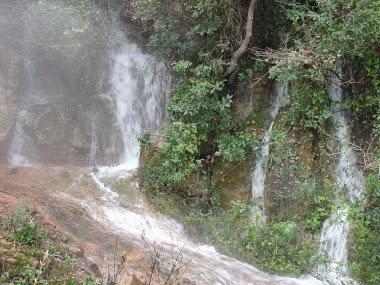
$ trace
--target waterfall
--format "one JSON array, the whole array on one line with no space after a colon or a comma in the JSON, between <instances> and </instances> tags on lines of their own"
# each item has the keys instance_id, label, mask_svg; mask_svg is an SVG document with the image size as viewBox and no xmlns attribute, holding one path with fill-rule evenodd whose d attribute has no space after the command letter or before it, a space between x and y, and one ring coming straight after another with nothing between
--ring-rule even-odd
<instances>
[{"instance_id":1,"label":"waterfall","mask_svg":"<svg viewBox=\"0 0 380 285\"><path fill-rule=\"evenodd\" d=\"M164 109L166 97L166 86L170 81L162 71L162 66L154 61L152 57L144 54L135 44L131 44L127 38L118 34L116 39L119 43L113 54L114 65L112 70L111 83L115 99L117 123L123 134L124 149L119 165L98 167L96 173L91 173L94 182L102 194L101 200L88 199L78 201L91 217L122 237L132 241L140 247L144 247L144 242L159 243L167 254L180 251L190 263L187 274L189 278L196 278L200 284L310 284L324 284L312 277L301 279L276 276L262 272L256 268L232 258L219 254L213 247L195 243L188 237L182 225L176 221L168 218L152 210L145 201L143 195L138 189L128 190L134 198L125 200L108 185L109 181L122 178L128 179L138 165L138 158L139 150L136 137L140 131L148 130L157 130L164 117ZM287 88L285 84L277 84L271 117L273 121L281 105Z\"/></svg>"},{"instance_id":2,"label":"waterfall","mask_svg":"<svg viewBox=\"0 0 380 285\"><path fill-rule=\"evenodd\" d=\"M96 129L96 124L94 120L92 123L91 137L91 141L90 150L88 161L89 159L89 165L97 165L97 157L98 143L98 139Z\"/></svg>"},{"instance_id":3,"label":"waterfall","mask_svg":"<svg viewBox=\"0 0 380 285\"><path fill-rule=\"evenodd\" d=\"M355 154L351 146L349 129L346 117L346 112L342 109L343 91L341 80L341 72L338 75L330 77L329 84L329 88L330 98L335 105L333 111L333 122L335 126L335 135L340 147L339 161L336 168L336 183L339 191L344 197L344 203L337 202L339 208L332 213L331 217L324 222L320 239L320 253L327 256L328 260L327 264L318 266L318 273L330 283L338 285L345 284L354 284L355 282L348 277L347 258L348 248L348 237L350 228L350 224L348 220L348 211L347 207L351 204L361 199L364 189L364 178L363 174L357 166L357 162Z\"/></svg>"},{"instance_id":4,"label":"waterfall","mask_svg":"<svg viewBox=\"0 0 380 285\"><path fill-rule=\"evenodd\" d=\"M160 125L164 115L164 111L161 107L165 105L166 93L166 88L169 83L169 77L165 74L165 70L162 63L157 63L154 58L141 52L137 45L130 43L122 31L116 34L117 46L112 56L113 66L111 72L111 82L116 104L116 116L118 125L122 133L124 148L120 163L126 164L135 169L138 165L139 146L137 140L137 136L144 130L156 131Z\"/></svg>"},{"instance_id":5,"label":"waterfall","mask_svg":"<svg viewBox=\"0 0 380 285\"><path fill-rule=\"evenodd\" d=\"M26 140L26 135L23 129L24 124L25 120L26 110L20 110L17 114L16 119L14 136L12 140L8 156L8 161L11 165L16 166L29 166L30 162L25 151L25 146L27 145Z\"/></svg>"},{"instance_id":6,"label":"waterfall","mask_svg":"<svg viewBox=\"0 0 380 285\"><path fill-rule=\"evenodd\" d=\"M254 203L254 211L258 216L261 221L265 221L264 197L265 189L265 180L268 162L269 158L270 142L271 135L275 120L280 108L286 103L286 98L288 90L287 83L283 82L276 82L275 85L273 95L273 101L271 107L269 122L268 126L264 134L261 144L260 153L258 154L252 176L252 184L251 188L252 194L252 199Z\"/></svg>"},{"instance_id":7,"label":"waterfall","mask_svg":"<svg viewBox=\"0 0 380 285\"><path fill-rule=\"evenodd\" d=\"M10 163L20 165L34 164L35 148L39 154L44 151L62 155L60 162L70 163L66 156L82 155L90 165L107 164L111 166L99 166L92 172L86 168L78 179L89 177L93 181L86 186L96 193L86 193L87 187L80 188L76 184L67 196L82 207L91 217L120 238L143 248L144 240L150 243L160 243L168 255L173 252L181 252L190 261L187 274L188 279L195 280L199 284L325 284L312 277L294 278L277 276L263 272L254 267L219 253L213 247L192 241L180 223L157 212L148 205L143 194L129 179L138 166L139 148L137 137L142 131L157 132L165 119L165 108L170 80L164 65L145 53L128 39L120 27L113 27L112 31L98 32L90 21L71 15L65 1L52 1L53 6L41 7L34 1L26 11L22 10L19 14L34 12L23 16L34 22L15 29L10 21L5 21L11 31L25 30L31 36L30 40L17 34L21 40L9 46L26 46L25 53L24 83L20 89L20 105L15 120L14 133L8 153ZM268 161L270 137L276 116L287 92L286 83L276 83L269 124L263 138L261 152L258 157L252 179L252 198L262 204L266 169ZM113 182L123 177L130 184L118 193L113 187ZM67 26L83 22L84 33L79 28L67 33ZM326 236L330 236L338 230L326 223ZM99 34L106 34L111 40L105 44ZM14 17L6 9L2 17ZM337 172L343 172L345 161ZM115 160L102 157L106 153ZM27 27L34 27L35 36ZM67 193L53 193L62 196ZM95 111L91 111L95 101ZM350 149L350 145L346 142L346 148ZM353 192L352 197L358 196ZM336 222L330 223L339 226Z\"/></svg>"},{"instance_id":8,"label":"waterfall","mask_svg":"<svg viewBox=\"0 0 380 285\"><path fill-rule=\"evenodd\" d=\"M30 166L32 163L31 158L31 154L33 147L29 137L26 133L24 129L26 123L27 109L29 105L29 101L34 100L35 94L34 95L35 89L33 77L33 65L30 59L24 59L24 68L26 76L26 93L25 98L22 98L20 106L16 116L14 134L10 144L8 155L8 161L10 165L17 166Z\"/></svg>"}]
</instances>

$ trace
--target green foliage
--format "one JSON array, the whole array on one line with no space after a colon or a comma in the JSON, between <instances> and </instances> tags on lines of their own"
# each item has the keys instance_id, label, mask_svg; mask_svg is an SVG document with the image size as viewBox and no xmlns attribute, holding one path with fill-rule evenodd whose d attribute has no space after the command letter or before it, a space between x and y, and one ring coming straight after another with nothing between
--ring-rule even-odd
<instances>
[{"instance_id":1,"label":"green foliage","mask_svg":"<svg viewBox=\"0 0 380 285\"><path fill-rule=\"evenodd\" d=\"M206 212L200 211L197 204L192 202L186 201L182 198L174 194L165 194L157 193L150 197L155 206L163 213L182 222L190 233L200 238L204 243L214 245L222 253L259 266L261 269L273 272L298 276L306 272L310 269L310 259L315 255L317 246L311 235L304 231L294 223L290 221L284 221L280 222L270 221L265 225L259 225L252 221L251 205L240 201L232 201L230 209L222 209L217 202ZM219 200L215 196L214 200Z\"/></svg>"},{"instance_id":2,"label":"green foliage","mask_svg":"<svg viewBox=\"0 0 380 285\"><path fill-rule=\"evenodd\" d=\"M226 134L221 136L218 142L219 147L219 151L224 161L230 162L241 161L245 159L249 153L251 153L258 144L258 142L254 136L246 132L241 131L234 134Z\"/></svg>"},{"instance_id":3,"label":"green foliage","mask_svg":"<svg viewBox=\"0 0 380 285\"><path fill-rule=\"evenodd\" d=\"M199 0L195 1L187 0L182 0L175 3L170 1L148 0L134 0L132 3L138 16L145 20L151 20L155 21L154 31L149 41L150 48L157 54L166 58L188 58L199 53L205 47L201 44L205 44L209 51L215 49L220 49L224 42L219 39L218 34L225 26L223 20L228 12L228 5L231 3L227 0L218 1L212 0Z\"/></svg>"},{"instance_id":4,"label":"green foliage","mask_svg":"<svg viewBox=\"0 0 380 285\"><path fill-rule=\"evenodd\" d=\"M186 179L190 174L198 168L199 164L197 157L199 152L200 140L197 127L195 124L187 124L180 122L174 122L166 129L165 136L166 143L163 149L150 160L144 167L142 175L144 177L144 181L143 185L146 190L156 190L167 191L171 189L175 189L179 183Z\"/></svg>"},{"instance_id":5,"label":"green foliage","mask_svg":"<svg viewBox=\"0 0 380 285\"><path fill-rule=\"evenodd\" d=\"M352 121L355 123L360 124L361 128L365 130L372 129L375 135L380 135L380 93L376 95L376 91L372 88L368 88L362 91L353 92L352 97L344 102L344 107L350 111Z\"/></svg>"},{"instance_id":6,"label":"green foliage","mask_svg":"<svg viewBox=\"0 0 380 285\"><path fill-rule=\"evenodd\" d=\"M297 67L302 69L304 64L309 68L317 70L323 75L329 70L333 69L335 61L340 58L344 57L351 60L358 58L364 60L371 59L372 66L376 66L378 56L375 51L380 38L380 30L377 28L380 24L380 5L378 1L374 0L361 0L357 1L353 0L336 0L330 1L318 0L316 1L294 1L293 5L289 5L287 13L289 18L293 23L293 50L297 52L289 55L284 66L285 70L292 70L296 71Z\"/></svg>"},{"instance_id":7,"label":"green foliage","mask_svg":"<svg viewBox=\"0 0 380 285\"><path fill-rule=\"evenodd\" d=\"M147 0L136 0L131 2L140 19L155 22L149 42L151 50L160 56L170 59L173 72L177 77L172 90L172 97L168 107L171 124L165 132L165 147L152 163L145 169L146 177L160 177L160 183L150 180L145 184L156 187L174 188L194 171L203 167L205 163L210 163L210 159L218 149L230 160L241 160L253 147L249 145L250 138L242 133L232 120L231 111L232 96L228 92L226 79L224 75L228 65L231 39L225 36L240 29L241 23L237 22L235 26L225 23L233 20L230 12L241 7L242 3L228 0L217 1L213 0L181 0L175 3L169 1ZM250 71L240 73L241 78Z\"/></svg>"},{"instance_id":8,"label":"green foliage","mask_svg":"<svg viewBox=\"0 0 380 285\"><path fill-rule=\"evenodd\" d=\"M78 279L74 277L68 277L66 282L65 285L96 285L100 284L90 279L84 280L86 281L78 281Z\"/></svg>"},{"instance_id":9,"label":"green foliage","mask_svg":"<svg viewBox=\"0 0 380 285\"><path fill-rule=\"evenodd\" d=\"M39 217L33 214L32 209L24 205L19 205L12 214L11 216L5 218L2 223L5 229L11 232L12 239L16 242L27 245L35 245L40 243L47 237L47 233L39 229L38 222Z\"/></svg>"},{"instance_id":10,"label":"green foliage","mask_svg":"<svg viewBox=\"0 0 380 285\"><path fill-rule=\"evenodd\" d=\"M319 0L315 1L292 1L292 4L287 6L287 14L289 19L293 24L284 44L286 47L267 54L267 59L275 64L270 70L272 77L296 82L293 99L295 103L295 109L289 111L292 124L300 122L302 127L312 130L321 131L330 115L326 109L327 105L326 95L319 86L325 83L326 77L330 76L332 71L336 69L336 64L338 60L346 67L353 67L350 77L345 79L344 87L348 89L353 88L353 95L347 103L355 115L366 113L371 113L371 125L377 132L379 128L380 106L379 102L380 94L380 75L378 71L380 67L380 57L378 46L380 39L380 5L378 0L336 0L331 1ZM343 71L347 74L351 72L347 70ZM363 115L357 119L363 120ZM359 94L354 93L359 90Z\"/></svg>"},{"instance_id":11,"label":"green foliage","mask_svg":"<svg viewBox=\"0 0 380 285\"><path fill-rule=\"evenodd\" d=\"M315 253L314 245L310 237L301 232L295 223L289 222L280 222L276 223L270 223L264 226L256 225L252 225L248 227L245 233L245 248L254 255L255 258L263 268L276 272L295 275L299 275L305 272L309 269L309 262L311 258Z\"/></svg>"},{"instance_id":12,"label":"green foliage","mask_svg":"<svg viewBox=\"0 0 380 285\"><path fill-rule=\"evenodd\" d=\"M172 99L168 106L168 110L172 120L172 122L165 132L165 145L159 156L162 164L160 166L158 158L146 168L146 175L153 177L157 177L162 183L153 182L157 188L159 184L166 188L174 188L182 181L198 168L203 163L205 156L209 154L207 150L215 149L218 143L218 137L224 134L228 134L232 124L230 113L231 101L231 96L223 94L225 82L220 76L222 72L225 63L220 60L211 59L206 63L199 64L194 67L191 62L182 60L173 63L173 70L177 72L180 77L179 81L174 87L172 94ZM248 142L245 136L246 140L240 145L245 148L239 155L241 156L245 154ZM155 164L159 169L153 169ZM222 145L226 150L227 144ZM207 54L201 56L207 58ZM154 172L149 174L149 171Z\"/></svg>"},{"instance_id":13,"label":"green foliage","mask_svg":"<svg viewBox=\"0 0 380 285\"><path fill-rule=\"evenodd\" d=\"M200 141L201 137L199 137L197 125L193 124L188 124L180 122L175 122L167 129L166 136L166 144L162 152L162 155L164 159L163 167L165 172L169 174L167 177L167 186L174 186L181 181L188 175L196 169L197 165L195 158L199 151Z\"/></svg>"},{"instance_id":14,"label":"green foliage","mask_svg":"<svg viewBox=\"0 0 380 285\"><path fill-rule=\"evenodd\" d=\"M366 191L365 195L366 201L363 205L361 201L352 207L351 216L354 225L351 232L352 242L349 259L350 261L349 265L352 272L353 276L364 284L374 285L380 283L380 178L377 170L368 175L366 182Z\"/></svg>"},{"instance_id":15,"label":"green foliage","mask_svg":"<svg viewBox=\"0 0 380 285\"><path fill-rule=\"evenodd\" d=\"M308 131L323 132L329 119L330 119L331 115L329 104L329 97L327 92L323 88L315 89L307 85L296 86L294 91L290 93L292 103L289 111L286 113L285 118L286 122L293 128L302 129Z\"/></svg>"},{"instance_id":16,"label":"green foliage","mask_svg":"<svg viewBox=\"0 0 380 285\"><path fill-rule=\"evenodd\" d=\"M282 163L288 161L293 161L297 159L297 154L295 150L288 141L290 140L288 131L284 128L277 127L273 129L271 141L271 149L269 158L270 166L276 164ZM288 164L285 170L288 171L293 171L293 165Z\"/></svg>"},{"instance_id":17,"label":"green foliage","mask_svg":"<svg viewBox=\"0 0 380 285\"><path fill-rule=\"evenodd\" d=\"M49 235L42 223L42 217L39 217L35 212L25 205L19 205L10 216L5 216L1 223L3 229L0 244L0 284L30 285L55 284L80 285L94 285L98 284L90 278L83 281L79 281L73 276L77 276L78 259L74 258L61 243L64 237ZM13 246L17 242L17 247Z\"/></svg>"},{"instance_id":18,"label":"green foliage","mask_svg":"<svg viewBox=\"0 0 380 285\"><path fill-rule=\"evenodd\" d=\"M329 183L325 182L323 186L312 183L304 183L303 188L299 196L300 204L304 204L303 205L304 212L300 213L299 217L301 224L304 219L306 222L306 228L310 231L314 233L318 233L321 229L324 221L331 215L332 209L334 205L334 200L332 194L335 190L331 187L329 187Z\"/></svg>"},{"instance_id":19,"label":"green foliage","mask_svg":"<svg viewBox=\"0 0 380 285\"><path fill-rule=\"evenodd\" d=\"M138 140L140 147L144 147L150 145L152 142L152 138L150 133L146 131L143 132L139 135L137 139L138 139Z\"/></svg>"},{"instance_id":20,"label":"green foliage","mask_svg":"<svg viewBox=\"0 0 380 285\"><path fill-rule=\"evenodd\" d=\"M229 113L229 109L231 105L231 97L227 95L222 96L221 93L223 91L225 82L219 77L224 65L223 61L215 60L211 60L209 63L201 64L188 71L188 75L181 80L174 88L172 94L172 99L168 107L169 112L173 121L181 121L187 123L196 123L200 133L205 135L205 139L210 135L226 127L230 118ZM174 63L174 68L183 72L185 62L182 61ZM188 65L186 65L188 70Z\"/></svg>"}]
</instances>

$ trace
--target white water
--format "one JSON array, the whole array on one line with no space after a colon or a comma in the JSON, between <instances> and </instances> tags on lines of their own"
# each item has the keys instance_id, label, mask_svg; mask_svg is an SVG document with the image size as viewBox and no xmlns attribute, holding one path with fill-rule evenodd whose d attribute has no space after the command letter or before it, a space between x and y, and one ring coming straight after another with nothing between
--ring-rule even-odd
<instances>
[{"instance_id":1,"label":"white water","mask_svg":"<svg viewBox=\"0 0 380 285\"><path fill-rule=\"evenodd\" d=\"M341 205L324 224L322 230L320 240L321 245L320 252L328 257L328 263L318 267L318 274L325 280L334 285L353 284L357 283L348 277L349 273L347 267L348 237L350 229L350 224L348 220L348 205L361 199L364 189L364 178L363 174L357 166L357 162L356 157L350 142L350 134L345 112L341 109L341 105L343 98L343 89L341 85L340 75L330 78L329 86L330 98L335 105L333 112L333 120L335 127L335 135L340 147L339 161L336 168L336 181L340 194L343 194L345 202Z\"/></svg>"},{"instance_id":2,"label":"white water","mask_svg":"<svg viewBox=\"0 0 380 285\"><path fill-rule=\"evenodd\" d=\"M286 98L288 90L287 83L280 82L276 82L274 92L274 96L271 108L269 123L268 127L265 132L261 144L261 152L258 154L252 176L252 183L251 187L252 195L252 199L254 203L254 211L260 220L264 222L265 220L264 197L265 193L265 181L269 156L270 144L270 140L274 123L280 108L286 104Z\"/></svg>"},{"instance_id":3,"label":"white water","mask_svg":"<svg viewBox=\"0 0 380 285\"><path fill-rule=\"evenodd\" d=\"M133 168L137 168L138 164L139 146L137 140L137 136L144 130L156 131L159 126L160 126L164 111L161 107L165 105L166 95L166 89L169 84L169 77L166 75L163 64L155 62L154 58L141 52L137 45L130 42L121 31L116 34L116 42L118 46L113 53L113 67L111 71L111 83L116 105L116 116L118 124L123 136L124 152L120 160L120 164L128 164Z\"/></svg>"},{"instance_id":4,"label":"white water","mask_svg":"<svg viewBox=\"0 0 380 285\"><path fill-rule=\"evenodd\" d=\"M104 204L93 200L80 201L83 208L87 210L91 217L122 237L132 241L137 245L143 247L145 242L152 243L158 243L162 248L162 254L182 253L185 257L185 262L189 262L189 266L184 276L196 280L196 284L297 284L304 285L325 284L312 277L306 277L302 279L274 276L260 271L256 268L232 258L219 254L213 247L194 243L186 234L182 225L173 219L169 219L160 214L149 209L145 203L138 202L130 206L121 205L118 194L114 192L102 182L98 177L102 177L102 179L118 178L121 168L119 167L115 172L113 168L101 168L96 176L92 175L94 180L103 194Z\"/></svg>"}]
</instances>

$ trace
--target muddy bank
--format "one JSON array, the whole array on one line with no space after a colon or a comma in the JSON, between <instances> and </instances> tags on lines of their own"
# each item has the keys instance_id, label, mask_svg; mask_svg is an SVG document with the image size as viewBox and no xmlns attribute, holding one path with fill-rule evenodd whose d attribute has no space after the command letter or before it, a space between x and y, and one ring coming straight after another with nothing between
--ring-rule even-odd
<instances>
[{"instance_id":1,"label":"muddy bank","mask_svg":"<svg viewBox=\"0 0 380 285\"><path fill-rule=\"evenodd\" d=\"M125 268L121 284L137 284L137 279L145 280L149 269L145 253L127 240L111 232L88 216L80 204L75 203L70 197L70 192L83 191L83 188L79 189L74 186L81 175L85 175L85 171L79 168L62 166L50 166L27 168L20 167L16 168L10 168L5 165L0 165L0 219L18 204L23 203L34 208L43 215L44 219L51 229L63 236L69 237L69 246L75 253L79 253L84 257L86 270L91 272L98 278L103 279L109 274L113 274L114 263L119 264L123 257ZM91 189L91 183L87 180L87 188Z\"/></svg>"}]
</instances>

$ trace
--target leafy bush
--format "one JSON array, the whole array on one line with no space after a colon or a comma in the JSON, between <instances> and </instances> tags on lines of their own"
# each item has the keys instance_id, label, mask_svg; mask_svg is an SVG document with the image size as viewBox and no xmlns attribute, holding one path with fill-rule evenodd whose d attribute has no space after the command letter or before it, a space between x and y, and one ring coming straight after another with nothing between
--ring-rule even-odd
<instances>
[{"instance_id":1,"label":"leafy bush","mask_svg":"<svg viewBox=\"0 0 380 285\"><path fill-rule=\"evenodd\" d=\"M13 240L19 243L27 245L35 245L40 243L47 237L47 233L39 228L38 223L39 217L33 213L33 210L28 207L24 205L19 205L10 216L5 218L3 221L3 225L5 229L10 231Z\"/></svg>"},{"instance_id":2,"label":"leafy bush","mask_svg":"<svg viewBox=\"0 0 380 285\"><path fill-rule=\"evenodd\" d=\"M305 212L301 214L299 218L305 220L307 229L314 233L316 233L320 231L325 220L330 217L334 204L333 194L334 190L329 187L328 183L325 183L324 187L313 184L310 188L306 186L301 193L300 201L303 205Z\"/></svg>"},{"instance_id":3,"label":"leafy bush","mask_svg":"<svg viewBox=\"0 0 380 285\"><path fill-rule=\"evenodd\" d=\"M245 249L250 252L258 263L262 267L273 272L297 275L307 272L310 268L310 262L311 258L315 253L315 245L310 236L306 235L299 229L295 223L291 222L279 222L277 223L269 223L263 226L255 224L248 227L245 232Z\"/></svg>"},{"instance_id":4,"label":"leafy bush","mask_svg":"<svg viewBox=\"0 0 380 285\"><path fill-rule=\"evenodd\" d=\"M231 162L244 160L247 156L250 153L254 150L257 145L258 147L258 142L253 135L246 132L241 131L234 134L226 134L221 136L218 142L219 147L219 151L222 157L226 161Z\"/></svg>"},{"instance_id":5,"label":"leafy bush","mask_svg":"<svg viewBox=\"0 0 380 285\"><path fill-rule=\"evenodd\" d=\"M142 146L142 148L151 144L152 142L152 138L150 133L146 131L142 133L138 136L138 141L140 145L141 148Z\"/></svg>"},{"instance_id":6,"label":"leafy bush","mask_svg":"<svg viewBox=\"0 0 380 285\"><path fill-rule=\"evenodd\" d=\"M315 89L305 84L298 85L294 91L290 93L292 101L290 109L285 115L285 120L291 127L299 129L302 128L307 131L323 132L327 123L331 116L328 92L322 88Z\"/></svg>"}]
</instances>

